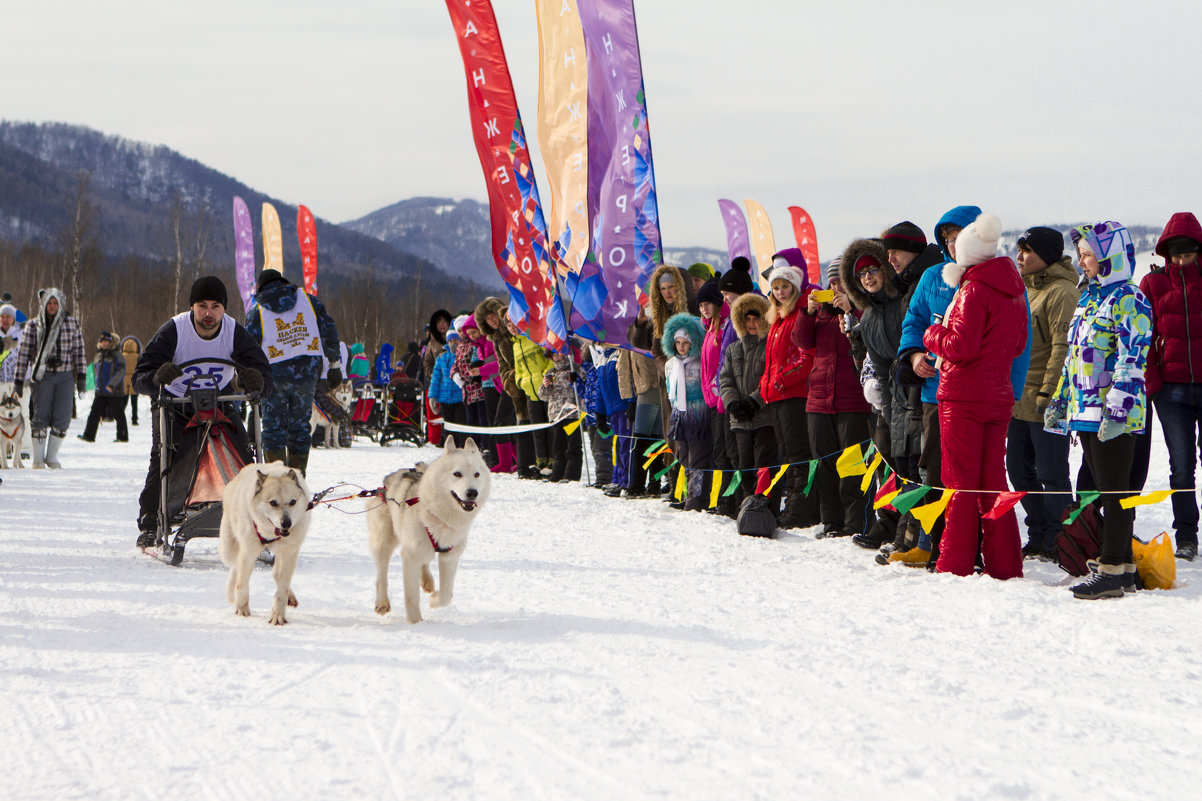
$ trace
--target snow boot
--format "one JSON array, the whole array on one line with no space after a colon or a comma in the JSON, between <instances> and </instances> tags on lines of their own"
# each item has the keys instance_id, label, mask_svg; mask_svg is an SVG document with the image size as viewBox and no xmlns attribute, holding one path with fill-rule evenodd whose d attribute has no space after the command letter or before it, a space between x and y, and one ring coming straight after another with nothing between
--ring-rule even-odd
<instances>
[{"instance_id":1,"label":"snow boot","mask_svg":"<svg viewBox=\"0 0 1202 801\"><path fill-rule=\"evenodd\" d=\"M265 449L263 455L263 462L269 464L276 461L287 463L287 453L286 449Z\"/></svg>"},{"instance_id":2,"label":"snow boot","mask_svg":"<svg viewBox=\"0 0 1202 801\"><path fill-rule=\"evenodd\" d=\"M45 432L33 434L32 438L33 448L33 454L32 469L45 469L45 455L47 443Z\"/></svg>"},{"instance_id":3,"label":"snow boot","mask_svg":"<svg viewBox=\"0 0 1202 801\"><path fill-rule=\"evenodd\" d=\"M1124 565L1111 565L1091 562L1089 566L1091 571L1083 581L1069 588L1077 599L1093 600L1104 598L1121 598L1125 593L1126 570Z\"/></svg>"},{"instance_id":4,"label":"snow boot","mask_svg":"<svg viewBox=\"0 0 1202 801\"><path fill-rule=\"evenodd\" d=\"M45 467L52 469L61 469L61 464L58 460L58 453L64 440L64 434L57 434L52 432L47 439L44 459Z\"/></svg>"},{"instance_id":5,"label":"snow boot","mask_svg":"<svg viewBox=\"0 0 1202 801\"><path fill-rule=\"evenodd\" d=\"M287 466L300 472L303 478L306 474L307 464L309 456L308 452L301 454L289 452L286 461Z\"/></svg>"},{"instance_id":6,"label":"snow boot","mask_svg":"<svg viewBox=\"0 0 1202 801\"><path fill-rule=\"evenodd\" d=\"M895 563L899 563L909 567L926 568L931 555L928 549L921 548L916 546L916 547L903 551L896 551L890 554L886 558L886 563L890 564Z\"/></svg>"},{"instance_id":7,"label":"snow boot","mask_svg":"<svg viewBox=\"0 0 1202 801\"><path fill-rule=\"evenodd\" d=\"M514 449L511 443L500 442L496 446L496 450L498 457L496 466L490 467L490 472L497 473L507 473L514 472L515 467L514 456Z\"/></svg>"}]
</instances>

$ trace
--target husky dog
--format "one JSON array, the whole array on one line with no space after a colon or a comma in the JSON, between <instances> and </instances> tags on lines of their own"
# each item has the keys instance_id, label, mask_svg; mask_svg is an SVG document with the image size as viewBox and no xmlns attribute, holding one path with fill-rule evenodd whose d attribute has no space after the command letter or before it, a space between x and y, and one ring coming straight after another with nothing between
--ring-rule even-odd
<instances>
[{"instance_id":1,"label":"husky dog","mask_svg":"<svg viewBox=\"0 0 1202 801\"><path fill-rule=\"evenodd\" d=\"M400 547L405 611L409 624L421 621L419 588L431 593L430 608L444 607L451 602L457 565L466 545L468 532L477 514L489 497L491 474L473 440L468 437L463 448L456 447L453 437L448 436L442 454L428 466L420 465L416 469L394 472L385 478L381 498L370 499L368 516L369 548L376 565L376 612L382 615L392 611L388 595L388 569L393 552ZM429 564L438 555L439 584L436 592Z\"/></svg>"},{"instance_id":2,"label":"husky dog","mask_svg":"<svg viewBox=\"0 0 1202 801\"><path fill-rule=\"evenodd\" d=\"M324 427L324 439L322 445L327 448L339 448L339 435L341 424L339 420L327 416L323 410L314 402L311 414L310 424L311 432L315 432L318 427ZM331 389L328 394L329 398L341 409L344 414L349 413L350 407L354 398L352 385L348 380L336 387Z\"/></svg>"},{"instance_id":3,"label":"husky dog","mask_svg":"<svg viewBox=\"0 0 1202 801\"><path fill-rule=\"evenodd\" d=\"M285 605L296 607L298 602L290 587L300 548L308 530L310 494L300 473L278 461L269 464L249 463L226 485L223 498L223 512L219 536L219 552L222 562L230 568L226 591L227 602L235 604L235 614L249 616L249 581L256 560L265 549L270 550L275 557L272 573L277 585L269 621L275 625L286 624Z\"/></svg>"},{"instance_id":4,"label":"husky dog","mask_svg":"<svg viewBox=\"0 0 1202 801\"><path fill-rule=\"evenodd\" d=\"M10 453L14 469L24 467L21 457L21 445L25 427L25 422L20 403L20 399L14 394L10 392L0 399L0 469L9 469L8 461Z\"/></svg>"}]
</instances>

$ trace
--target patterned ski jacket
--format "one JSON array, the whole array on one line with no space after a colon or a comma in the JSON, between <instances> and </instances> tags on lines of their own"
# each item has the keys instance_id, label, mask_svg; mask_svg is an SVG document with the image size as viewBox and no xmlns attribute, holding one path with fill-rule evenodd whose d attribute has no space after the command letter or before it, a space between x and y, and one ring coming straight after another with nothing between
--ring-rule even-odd
<instances>
[{"instance_id":1,"label":"patterned ski jacket","mask_svg":"<svg viewBox=\"0 0 1202 801\"><path fill-rule=\"evenodd\" d=\"M1098 276L1087 281L1069 327L1069 352L1054 401L1067 403L1067 410L1059 431L1098 431L1103 415L1114 421L1124 423L1126 432L1142 432L1146 421L1145 369L1151 338L1151 307L1146 297L1131 281L1135 262L1133 245L1127 230L1117 223L1106 222L1091 226L1082 226L1072 231L1073 241L1087 240L1097 256L1100 269Z\"/></svg>"}]
</instances>

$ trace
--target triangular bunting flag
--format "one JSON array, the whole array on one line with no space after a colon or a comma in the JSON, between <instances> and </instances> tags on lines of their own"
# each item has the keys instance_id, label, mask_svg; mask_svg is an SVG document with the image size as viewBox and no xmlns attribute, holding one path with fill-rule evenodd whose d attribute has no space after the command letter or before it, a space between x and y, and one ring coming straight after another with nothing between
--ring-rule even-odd
<instances>
[{"instance_id":1,"label":"triangular bunting flag","mask_svg":"<svg viewBox=\"0 0 1202 801\"><path fill-rule=\"evenodd\" d=\"M911 511L912 516L919 521L926 533L930 534L935 522L943 513L955 491L949 488L944 490L939 499L931 503Z\"/></svg>"},{"instance_id":2,"label":"triangular bunting flag","mask_svg":"<svg viewBox=\"0 0 1202 801\"><path fill-rule=\"evenodd\" d=\"M764 489L762 494L768 495L777 482L781 479L788 469L790 465L786 464L780 467L766 488Z\"/></svg>"},{"instance_id":3,"label":"triangular bunting flag","mask_svg":"<svg viewBox=\"0 0 1202 801\"><path fill-rule=\"evenodd\" d=\"M836 461L836 469L839 476L844 478L856 475L862 475L867 469L864 464L865 456L860 446L857 444L846 447Z\"/></svg>"},{"instance_id":4,"label":"triangular bunting flag","mask_svg":"<svg viewBox=\"0 0 1202 801\"><path fill-rule=\"evenodd\" d=\"M924 496L932 489L926 486L919 486L918 488L905 491L899 494L891 500L890 505L901 514L905 514L921 501Z\"/></svg>"},{"instance_id":5,"label":"triangular bunting flag","mask_svg":"<svg viewBox=\"0 0 1202 801\"><path fill-rule=\"evenodd\" d=\"M709 499L708 508L712 508L716 507L721 489L723 473L719 470L713 470L711 476L711 490Z\"/></svg>"},{"instance_id":6,"label":"triangular bunting flag","mask_svg":"<svg viewBox=\"0 0 1202 801\"><path fill-rule=\"evenodd\" d=\"M1013 492L1002 492L997 495L994 503L988 512L983 515L983 519L996 520L1014 507L1027 493L1023 491L1015 491Z\"/></svg>"},{"instance_id":7,"label":"triangular bunting flag","mask_svg":"<svg viewBox=\"0 0 1202 801\"><path fill-rule=\"evenodd\" d=\"M567 435L570 436L577 430L585 419L585 415L582 413L577 419L564 426L564 430Z\"/></svg>"},{"instance_id":8,"label":"triangular bunting flag","mask_svg":"<svg viewBox=\"0 0 1202 801\"><path fill-rule=\"evenodd\" d=\"M742 471L738 471L734 473L734 477L725 491L722 495L722 497L731 497L742 483Z\"/></svg>"},{"instance_id":9,"label":"triangular bunting flag","mask_svg":"<svg viewBox=\"0 0 1202 801\"><path fill-rule=\"evenodd\" d=\"M807 480L802 493L806 496L809 496L816 475L819 464L818 459L813 461L809 462L809 470Z\"/></svg>"},{"instance_id":10,"label":"triangular bunting flag","mask_svg":"<svg viewBox=\"0 0 1202 801\"><path fill-rule=\"evenodd\" d=\"M868 491L876 471L882 460L881 454L877 453L873 457L871 462L861 482L860 488L862 493L866 493Z\"/></svg>"},{"instance_id":11,"label":"triangular bunting flag","mask_svg":"<svg viewBox=\"0 0 1202 801\"><path fill-rule=\"evenodd\" d=\"M1162 502L1173 494L1173 489L1152 492L1144 495L1133 496L1121 499L1120 504L1122 508L1129 509L1139 505L1148 505Z\"/></svg>"},{"instance_id":12,"label":"triangular bunting flag","mask_svg":"<svg viewBox=\"0 0 1202 801\"><path fill-rule=\"evenodd\" d=\"M1064 525L1068 525L1074 522L1086 506L1098 499L1102 493L1095 491L1088 491L1079 493L1080 502L1077 507L1064 521Z\"/></svg>"},{"instance_id":13,"label":"triangular bunting flag","mask_svg":"<svg viewBox=\"0 0 1202 801\"><path fill-rule=\"evenodd\" d=\"M655 442L644 451L643 456L650 456L654 453L657 453L661 447L665 445L666 441L661 439Z\"/></svg>"},{"instance_id":14,"label":"triangular bunting flag","mask_svg":"<svg viewBox=\"0 0 1202 801\"><path fill-rule=\"evenodd\" d=\"M676 484L674 494L675 499L679 501L683 500L687 489L687 482L686 469L682 466L678 471Z\"/></svg>"}]
</instances>

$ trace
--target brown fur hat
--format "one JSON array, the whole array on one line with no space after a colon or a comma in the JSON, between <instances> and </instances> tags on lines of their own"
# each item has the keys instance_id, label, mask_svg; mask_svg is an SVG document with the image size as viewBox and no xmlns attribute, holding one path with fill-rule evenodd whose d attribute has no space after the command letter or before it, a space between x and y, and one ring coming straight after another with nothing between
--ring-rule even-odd
<instances>
[{"instance_id":1,"label":"brown fur hat","mask_svg":"<svg viewBox=\"0 0 1202 801\"><path fill-rule=\"evenodd\" d=\"M752 309L759 311L762 322L759 328L758 335L760 339L766 338L768 330L766 316L770 305L767 298L754 292L740 295L731 308L731 322L740 339L748 334L744 325L744 318L748 311Z\"/></svg>"},{"instance_id":2,"label":"brown fur hat","mask_svg":"<svg viewBox=\"0 0 1202 801\"><path fill-rule=\"evenodd\" d=\"M858 309L865 310L871 306L871 302L855 274L855 266L861 257L868 256L875 260L880 266L885 292L888 297L897 296L896 274L888 260L888 254L881 239L858 239L852 241L843 252L840 268L843 288Z\"/></svg>"}]
</instances>

